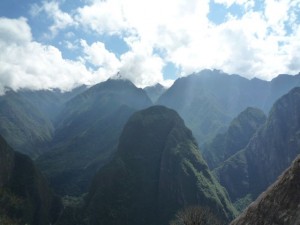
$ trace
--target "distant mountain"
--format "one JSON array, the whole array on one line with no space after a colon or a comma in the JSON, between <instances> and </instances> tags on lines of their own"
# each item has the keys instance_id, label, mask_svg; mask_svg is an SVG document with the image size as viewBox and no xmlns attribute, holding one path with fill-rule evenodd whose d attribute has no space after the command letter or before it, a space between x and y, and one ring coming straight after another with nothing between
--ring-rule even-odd
<instances>
[{"instance_id":1,"label":"distant mountain","mask_svg":"<svg viewBox=\"0 0 300 225\"><path fill-rule=\"evenodd\" d=\"M260 128L250 141L247 147L237 153L224 162L215 172L223 186L225 186L230 196L233 201L244 199L254 199L276 179L279 174L286 169L300 152L300 87L293 89L287 94L280 98L274 105L265 124Z\"/></svg>"},{"instance_id":2,"label":"distant mountain","mask_svg":"<svg viewBox=\"0 0 300 225\"><path fill-rule=\"evenodd\" d=\"M167 90L167 88L158 83L156 85L152 86L145 87L144 89L149 97L153 103L157 103L156 102L161 95Z\"/></svg>"},{"instance_id":3,"label":"distant mountain","mask_svg":"<svg viewBox=\"0 0 300 225\"><path fill-rule=\"evenodd\" d=\"M208 207L220 218L227 221L234 217L235 210L228 199L225 191L218 183L212 175L200 154L199 150L190 130L186 128L183 121L175 111L161 106L154 106L135 113L126 124L120 138L117 152L114 159L99 171L94 179L86 199L86 223L92 225L96 224L115 225L133 225L168 224L178 210L188 205L200 205Z\"/></svg>"},{"instance_id":4,"label":"distant mountain","mask_svg":"<svg viewBox=\"0 0 300 225\"><path fill-rule=\"evenodd\" d=\"M52 122L36 107L32 103L25 99L19 94L13 91L8 91L4 96L0 96L0 133L14 149L21 152L29 155L34 158L43 152L43 147L45 143L49 143L51 140L54 132L54 128Z\"/></svg>"},{"instance_id":5,"label":"distant mountain","mask_svg":"<svg viewBox=\"0 0 300 225\"><path fill-rule=\"evenodd\" d=\"M300 200L300 157L298 157L289 168L289 169L284 172L273 185L272 185L262 194L258 197L256 201L249 206L238 218L233 221L230 225L268 225L272 224L289 225L300 225L300 210L299 206Z\"/></svg>"},{"instance_id":6,"label":"distant mountain","mask_svg":"<svg viewBox=\"0 0 300 225\"><path fill-rule=\"evenodd\" d=\"M57 219L62 209L62 206L59 198L55 196L49 188L46 181L41 174L36 168L30 158L20 153L13 151L7 144L4 139L0 135L0 223L4 225L16 225L20 224L43 225L53 224Z\"/></svg>"},{"instance_id":7,"label":"distant mountain","mask_svg":"<svg viewBox=\"0 0 300 225\"><path fill-rule=\"evenodd\" d=\"M41 90L37 91L25 90L18 91L18 95L19 95L24 99L31 103L33 105L44 115L54 123L56 122L58 114L59 114L63 107L65 103L72 99L72 98L88 89L88 87L84 85L82 85L70 91L64 92L60 90L56 89L52 90Z\"/></svg>"},{"instance_id":8,"label":"distant mountain","mask_svg":"<svg viewBox=\"0 0 300 225\"><path fill-rule=\"evenodd\" d=\"M110 80L95 85L67 102L64 108L58 117L57 127L53 141L51 150L39 158L37 162L40 167L47 175L52 185L58 193L62 194L77 195L87 191L90 181L98 169L107 163L111 158L115 151L119 136L122 130L124 125L132 113L140 109L148 107L152 104L145 92L133 85L130 81L124 80Z\"/></svg>"},{"instance_id":9,"label":"distant mountain","mask_svg":"<svg viewBox=\"0 0 300 225\"><path fill-rule=\"evenodd\" d=\"M33 158L35 158L46 151L48 145L52 140L55 129L55 121L58 114L62 108L65 102L69 100L76 95L86 89L85 85L68 92L62 92L58 90L47 90L39 91L21 90L17 92L10 90L6 92L4 96L0 96L0 133L14 149L28 155Z\"/></svg>"},{"instance_id":10,"label":"distant mountain","mask_svg":"<svg viewBox=\"0 0 300 225\"><path fill-rule=\"evenodd\" d=\"M246 147L252 137L258 129L261 126L266 122L266 116L260 109L249 107L243 111L230 123L229 127L226 132L218 134L215 138L204 147L203 155L208 164L211 169L213 169L217 167L228 158L236 153Z\"/></svg>"},{"instance_id":11,"label":"distant mountain","mask_svg":"<svg viewBox=\"0 0 300 225\"><path fill-rule=\"evenodd\" d=\"M174 109L178 112L186 122L187 126L192 130L199 144L202 148L206 141L211 139L217 134L225 131L231 120L247 107L253 107L261 109L267 114L275 100L293 88L300 85L300 75L293 76L281 75L269 82L257 79L257 78L250 80L237 75L229 75L216 70L204 70L196 74L177 79L174 83L159 99L156 103Z\"/></svg>"}]
</instances>

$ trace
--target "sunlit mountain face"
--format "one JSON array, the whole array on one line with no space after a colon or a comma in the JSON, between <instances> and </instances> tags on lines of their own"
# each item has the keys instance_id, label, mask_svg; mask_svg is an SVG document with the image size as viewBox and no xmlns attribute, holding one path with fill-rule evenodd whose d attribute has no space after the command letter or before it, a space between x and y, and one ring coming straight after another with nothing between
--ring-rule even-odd
<instances>
[{"instance_id":1,"label":"sunlit mountain face","mask_svg":"<svg viewBox=\"0 0 300 225\"><path fill-rule=\"evenodd\" d=\"M244 213L241 212L274 181L290 165L300 152L300 0L175 0L171 1L105 0L40 0L29 0L21 2L16 0L0 0L0 225L26 224L85 225L98 224L131 225L135 224L178 225L182 220L186 224L214 225L227 224L237 216L246 223L296 225L299 221L299 188L290 189L291 183L297 188L298 169L284 173L276 184ZM259 208L261 204L272 210L271 214ZM297 160L291 168L298 168ZM284 203L279 208L277 202Z\"/></svg>"}]
</instances>

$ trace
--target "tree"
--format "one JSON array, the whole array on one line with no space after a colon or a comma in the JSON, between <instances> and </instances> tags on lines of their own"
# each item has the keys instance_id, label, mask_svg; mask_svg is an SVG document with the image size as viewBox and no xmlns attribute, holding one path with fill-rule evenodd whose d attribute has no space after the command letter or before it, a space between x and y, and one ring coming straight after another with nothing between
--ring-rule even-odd
<instances>
[{"instance_id":1,"label":"tree","mask_svg":"<svg viewBox=\"0 0 300 225\"><path fill-rule=\"evenodd\" d=\"M175 216L175 219L170 222L170 225L221 225L220 221L216 218L214 214L207 208L198 206L190 206L192 207L185 208L177 212Z\"/></svg>"}]
</instances>

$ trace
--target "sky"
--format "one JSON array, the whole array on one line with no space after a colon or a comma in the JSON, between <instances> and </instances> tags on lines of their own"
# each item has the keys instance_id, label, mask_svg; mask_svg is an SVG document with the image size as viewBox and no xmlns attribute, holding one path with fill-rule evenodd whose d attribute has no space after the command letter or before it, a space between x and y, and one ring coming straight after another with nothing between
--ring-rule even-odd
<instances>
[{"instance_id":1,"label":"sky","mask_svg":"<svg viewBox=\"0 0 300 225\"><path fill-rule=\"evenodd\" d=\"M300 0L148 0L51 0L42 1L32 0L20 1L14 0L0 0L0 94L8 88L16 90L27 88L35 90L59 88L66 91L83 84L92 85L115 77L118 73L122 78L130 80L140 88L158 83L169 86L177 78L206 69L217 69L229 74L238 74L250 79L256 77L261 79L270 80L280 74L299 74L300 68Z\"/></svg>"}]
</instances>

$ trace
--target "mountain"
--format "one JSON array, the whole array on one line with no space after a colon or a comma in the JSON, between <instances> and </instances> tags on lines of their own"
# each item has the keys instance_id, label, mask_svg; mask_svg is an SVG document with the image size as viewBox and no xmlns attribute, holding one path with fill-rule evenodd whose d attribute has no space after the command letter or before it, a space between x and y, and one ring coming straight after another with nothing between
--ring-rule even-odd
<instances>
[{"instance_id":1,"label":"mountain","mask_svg":"<svg viewBox=\"0 0 300 225\"><path fill-rule=\"evenodd\" d=\"M227 221L234 217L235 210L228 199L225 191L219 184L212 175L202 157L190 130L185 126L183 121L175 111L161 106L153 106L132 115L126 124L120 137L117 151L114 159L99 171L94 179L86 199L86 220L88 224L123 225L133 225L168 224L178 210L186 206L199 204L210 208L220 218Z\"/></svg>"},{"instance_id":2,"label":"mountain","mask_svg":"<svg viewBox=\"0 0 300 225\"><path fill-rule=\"evenodd\" d=\"M136 87L130 81L124 80L110 80L96 85L78 95L65 104L64 108L58 117L57 127L50 151L47 152L37 159L37 163L50 180L51 184L59 194L78 195L87 191L90 181L98 169L107 163L111 158L115 151L119 136L122 130L124 125L132 113L140 109L145 108L151 105L151 101L143 90Z\"/></svg>"},{"instance_id":3,"label":"mountain","mask_svg":"<svg viewBox=\"0 0 300 225\"><path fill-rule=\"evenodd\" d=\"M21 152L29 155L34 158L43 152L43 145L50 142L52 138L54 131L53 125L51 121L37 108L27 100L25 99L19 94L13 91L8 91L4 96L0 96L0 133L14 149Z\"/></svg>"},{"instance_id":4,"label":"mountain","mask_svg":"<svg viewBox=\"0 0 300 225\"><path fill-rule=\"evenodd\" d=\"M152 86L148 86L144 88L145 91L153 103L155 103L158 99L167 89L167 88L158 83L156 85Z\"/></svg>"},{"instance_id":5,"label":"mountain","mask_svg":"<svg viewBox=\"0 0 300 225\"><path fill-rule=\"evenodd\" d=\"M4 96L0 96L0 133L14 149L28 155L33 158L35 158L44 153L48 148L49 143L51 142L55 131L55 125L54 123L58 114L62 108L65 102L84 90L86 86L82 86L69 92L62 92L58 90L44 90L40 91L22 90L16 92L12 90L7 91Z\"/></svg>"},{"instance_id":6,"label":"mountain","mask_svg":"<svg viewBox=\"0 0 300 225\"><path fill-rule=\"evenodd\" d=\"M267 114L275 100L293 88L300 85L300 75L291 76L285 75L281 75L269 82L257 79L257 78L250 80L237 75L229 75L217 70L204 70L196 74L177 79L171 87L158 99L157 103L176 110L186 122L187 126L192 130L195 137L201 147L203 147L206 141L210 140L217 134L225 131L231 120L247 107L253 107L261 109ZM281 85L283 78L285 82Z\"/></svg>"},{"instance_id":7,"label":"mountain","mask_svg":"<svg viewBox=\"0 0 300 225\"><path fill-rule=\"evenodd\" d=\"M210 168L213 169L217 167L228 158L236 153L240 150L246 147L252 137L258 129L261 126L265 123L266 117L264 113L259 109L249 107L243 111L230 123L229 127L226 132L218 134L212 141L208 143L203 152L203 156L207 162Z\"/></svg>"},{"instance_id":8,"label":"mountain","mask_svg":"<svg viewBox=\"0 0 300 225\"><path fill-rule=\"evenodd\" d=\"M287 94L277 100L270 112L266 122L256 133L245 148L234 155L224 162L215 172L218 177L221 184L225 186L230 196L233 201L244 199L250 200L255 198L265 189L274 182L278 175L282 173L291 163L300 152L300 88L296 87Z\"/></svg>"},{"instance_id":9,"label":"mountain","mask_svg":"<svg viewBox=\"0 0 300 225\"><path fill-rule=\"evenodd\" d=\"M47 183L39 171L38 171L29 157L17 152L14 152L11 147L9 147L5 140L0 135L0 223L4 225L30 224L33 225L47 225L56 221L62 209L62 206L59 198L55 196L49 188Z\"/></svg>"},{"instance_id":10,"label":"mountain","mask_svg":"<svg viewBox=\"0 0 300 225\"><path fill-rule=\"evenodd\" d=\"M40 90L36 91L28 90L24 89L17 92L21 97L29 102L34 106L54 124L56 122L57 118L65 103L67 102L77 95L87 90L87 86L83 85L82 85L70 91L64 92L58 89L48 90Z\"/></svg>"},{"instance_id":11,"label":"mountain","mask_svg":"<svg viewBox=\"0 0 300 225\"><path fill-rule=\"evenodd\" d=\"M268 188L265 192L258 197L256 201L251 204L238 218L233 221L230 225L245 225L249 224L254 225L267 225L271 224L290 225L300 225L300 209L299 205L300 201L300 157L298 156L296 160L292 164L278 179L275 183Z\"/></svg>"}]
</instances>

